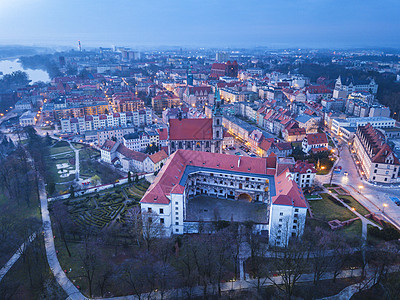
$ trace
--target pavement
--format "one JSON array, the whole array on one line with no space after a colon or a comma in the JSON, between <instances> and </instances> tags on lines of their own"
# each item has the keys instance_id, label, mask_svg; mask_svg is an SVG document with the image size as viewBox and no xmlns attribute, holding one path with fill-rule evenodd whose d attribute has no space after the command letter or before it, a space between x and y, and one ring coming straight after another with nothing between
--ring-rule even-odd
<instances>
[{"instance_id":1,"label":"pavement","mask_svg":"<svg viewBox=\"0 0 400 300\"><path fill-rule=\"evenodd\" d=\"M5 265L0 269L0 282L15 263L20 257L25 250L28 245L36 238L36 233L34 233L25 241L27 242L22 243L20 247L18 249Z\"/></svg>"},{"instance_id":2,"label":"pavement","mask_svg":"<svg viewBox=\"0 0 400 300\"><path fill-rule=\"evenodd\" d=\"M358 173L357 167L351 156L349 148L347 144L343 143L340 148L338 165L342 166L342 172L339 174L333 173L332 183L340 185L347 189L354 198L367 208L370 212L381 216L399 229L400 229L400 207L395 204L389 197L399 197L400 193L400 187L396 186L380 186L369 183L362 179ZM331 175L316 175L316 181L322 184L329 183ZM347 170L348 176L343 175Z\"/></svg>"},{"instance_id":3,"label":"pavement","mask_svg":"<svg viewBox=\"0 0 400 300\"><path fill-rule=\"evenodd\" d=\"M68 278L62 269L57 256L55 248L54 239L48 207L47 195L46 194L44 180L39 175L39 191L41 206L41 210L43 226L46 254L49 266L54 275L55 279L68 296L68 299L74 300L87 299L78 289Z\"/></svg>"}]
</instances>

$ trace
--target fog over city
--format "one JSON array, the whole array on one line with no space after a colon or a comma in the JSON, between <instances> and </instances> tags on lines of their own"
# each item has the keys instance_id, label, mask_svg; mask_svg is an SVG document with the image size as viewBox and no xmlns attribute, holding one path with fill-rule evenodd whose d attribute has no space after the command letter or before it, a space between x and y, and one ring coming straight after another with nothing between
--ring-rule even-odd
<instances>
[{"instance_id":1,"label":"fog over city","mask_svg":"<svg viewBox=\"0 0 400 300\"><path fill-rule=\"evenodd\" d=\"M42 0L35 1L21 0L0 0L0 23L1 33L0 44L49 45L72 45L79 39L87 46L110 46L116 44L138 47L143 46L163 46L240 47L265 46L279 48L290 47L400 47L399 31L400 23L398 16L400 2L395 0L372 1L319 0L261 1L214 0L191 1L170 0L133 1L121 0L111 1L99 0L78 1Z\"/></svg>"}]
</instances>

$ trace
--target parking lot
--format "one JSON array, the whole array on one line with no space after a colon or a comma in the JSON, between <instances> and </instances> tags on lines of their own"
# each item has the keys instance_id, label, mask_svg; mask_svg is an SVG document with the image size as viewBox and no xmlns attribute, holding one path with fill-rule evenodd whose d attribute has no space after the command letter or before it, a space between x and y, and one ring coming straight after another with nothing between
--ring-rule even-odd
<instances>
[{"instance_id":1,"label":"parking lot","mask_svg":"<svg viewBox=\"0 0 400 300\"><path fill-rule=\"evenodd\" d=\"M236 140L235 139L234 147L232 148L223 150L223 153L233 155L249 156L253 156L256 157L256 155L250 151L250 150L248 147L244 146L244 144Z\"/></svg>"}]
</instances>

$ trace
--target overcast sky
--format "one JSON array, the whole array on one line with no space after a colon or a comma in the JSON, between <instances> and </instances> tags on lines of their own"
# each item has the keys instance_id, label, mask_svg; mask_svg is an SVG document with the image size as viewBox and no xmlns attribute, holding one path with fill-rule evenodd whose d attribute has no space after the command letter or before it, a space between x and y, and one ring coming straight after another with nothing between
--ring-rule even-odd
<instances>
[{"instance_id":1,"label":"overcast sky","mask_svg":"<svg viewBox=\"0 0 400 300\"><path fill-rule=\"evenodd\" d=\"M63 0L0 0L0 44L49 45L65 45L76 46L77 40L81 40L83 46L102 46L107 47L114 45L138 47L167 45L175 46L234 47L269 46L274 47L379 47L400 47L400 0L213 0Z\"/></svg>"}]
</instances>

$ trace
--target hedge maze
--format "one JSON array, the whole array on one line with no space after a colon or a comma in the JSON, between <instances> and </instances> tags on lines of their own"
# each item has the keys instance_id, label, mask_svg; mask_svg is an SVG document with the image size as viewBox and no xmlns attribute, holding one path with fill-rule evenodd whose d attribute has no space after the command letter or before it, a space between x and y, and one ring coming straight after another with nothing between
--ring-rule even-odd
<instances>
[{"instance_id":1,"label":"hedge maze","mask_svg":"<svg viewBox=\"0 0 400 300\"><path fill-rule=\"evenodd\" d=\"M115 220L117 222L123 224L126 222L125 217L126 219L127 210L138 205L138 203L146 191L150 184L146 181L142 180L136 184L124 188L126 195L125 197L123 190L118 190L110 192L99 193L81 198L68 201L69 212L72 216L73 221L79 226L83 228L91 227L100 230L107 226Z\"/></svg>"}]
</instances>

